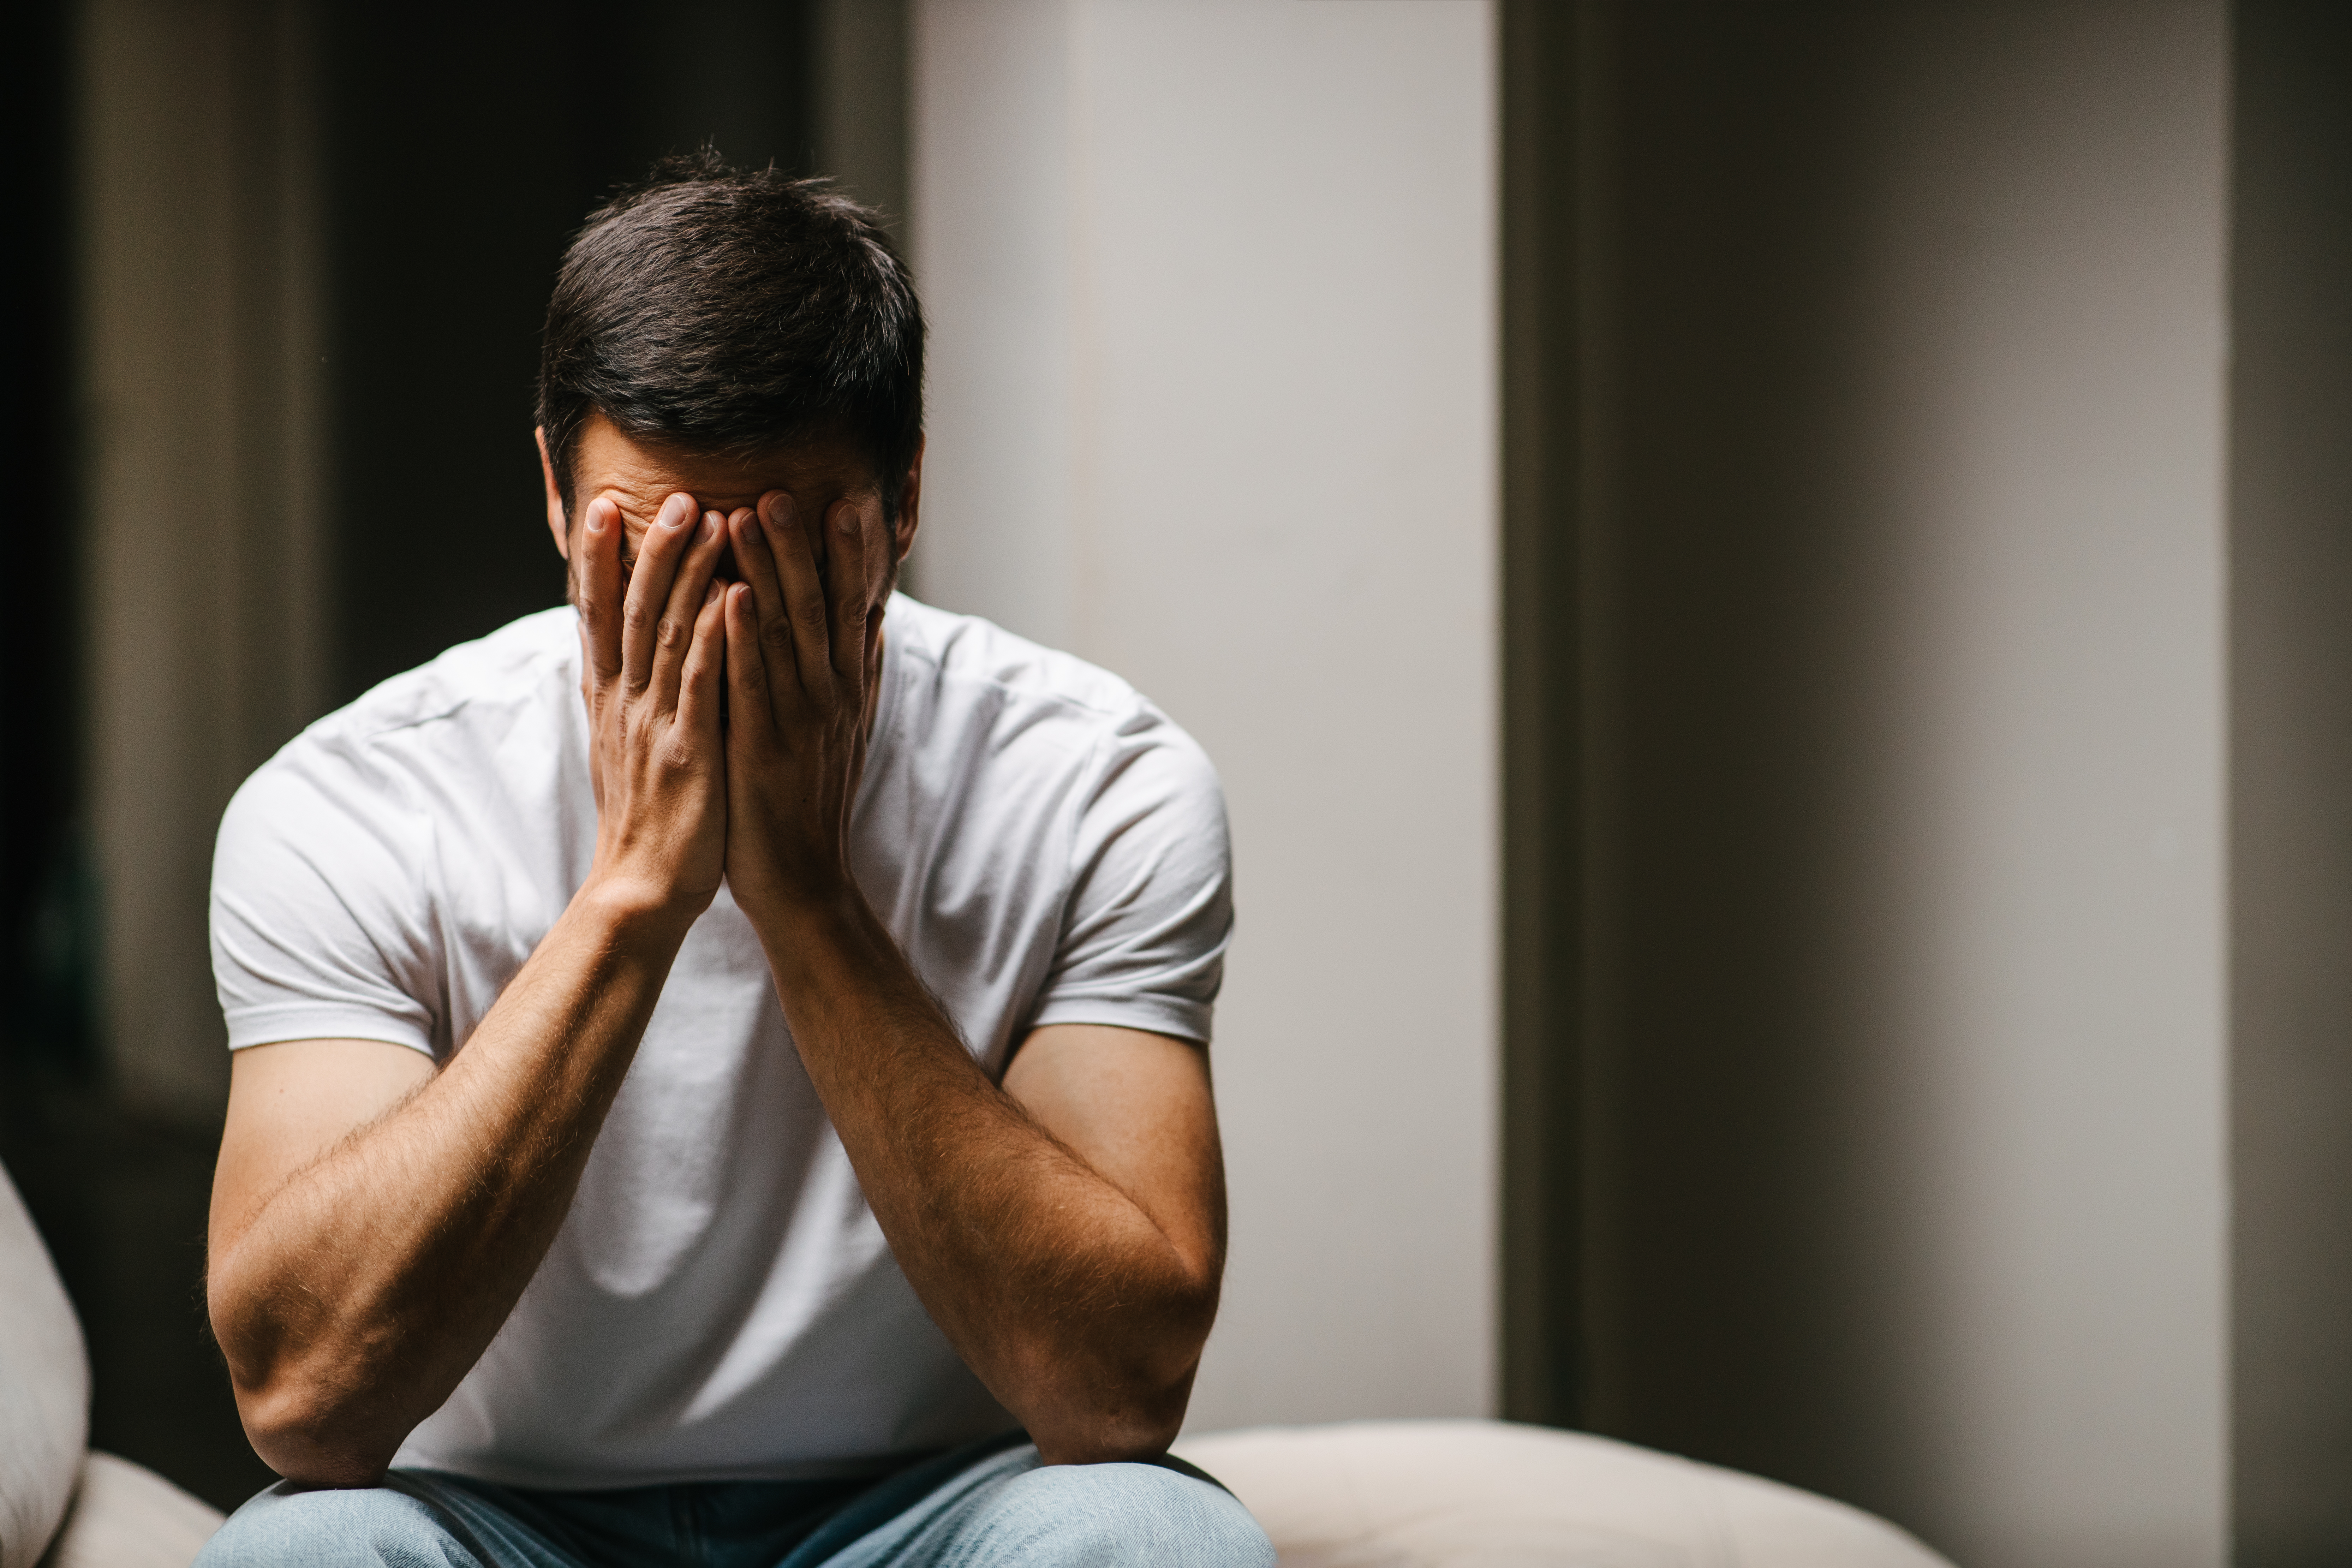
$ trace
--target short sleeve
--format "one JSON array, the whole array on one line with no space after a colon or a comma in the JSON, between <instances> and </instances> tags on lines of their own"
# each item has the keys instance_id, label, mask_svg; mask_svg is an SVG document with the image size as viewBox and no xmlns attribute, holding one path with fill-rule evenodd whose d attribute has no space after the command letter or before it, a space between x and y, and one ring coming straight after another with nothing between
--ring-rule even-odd
<instances>
[{"instance_id":1,"label":"short sleeve","mask_svg":"<svg viewBox=\"0 0 2352 1568\"><path fill-rule=\"evenodd\" d=\"M1072 875L1055 962L1042 993L1034 1025L1095 1024L1144 1029L1206 1044L1233 922L1229 838L1222 788L1213 767L1197 743L1161 716L1147 709L1102 742L1095 775L1080 804L1073 843Z\"/></svg>"},{"instance_id":2,"label":"short sleeve","mask_svg":"<svg viewBox=\"0 0 2352 1568\"><path fill-rule=\"evenodd\" d=\"M346 1037L386 1040L433 1054L442 1009L429 905L418 878L430 825L405 805L393 781L368 769L364 757L314 735L298 741L249 779L230 803L215 843L209 924L215 978L232 1049L290 1039Z\"/></svg>"}]
</instances>

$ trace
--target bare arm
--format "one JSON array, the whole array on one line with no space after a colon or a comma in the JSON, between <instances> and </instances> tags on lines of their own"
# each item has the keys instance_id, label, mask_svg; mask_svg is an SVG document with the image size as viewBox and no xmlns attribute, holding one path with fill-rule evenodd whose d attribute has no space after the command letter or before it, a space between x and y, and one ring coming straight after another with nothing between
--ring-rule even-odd
<instances>
[{"instance_id":1,"label":"bare arm","mask_svg":"<svg viewBox=\"0 0 2352 1568\"><path fill-rule=\"evenodd\" d=\"M799 1049L902 1270L959 1353L1027 1429L1048 1464L1132 1458L1160 1453L1175 1438L1217 1305L1224 1250L1224 1191L1205 1056L1195 1045L1140 1031L1070 1025L1037 1031L1016 1056L1002 1089L990 1081L923 994L887 941L843 937L862 922L850 914L828 936L811 922L786 927L772 952Z\"/></svg>"},{"instance_id":2,"label":"bare arm","mask_svg":"<svg viewBox=\"0 0 2352 1568\"><path fill-rule=\"evenodd\" d=\"M411 1429L446 1398L504 1321L563 1219L593 1137L628 1063L676 945L656 929L635 932L592 899L576 902L445 1072L408 1047L356 1041L311 1041L251 1047L237 1054L211 1218L208 1303L247 1433L262 1459L289 1479L329 1486L373 1483ZM377 1104L351 1103L361 1086L376 1090Z\"/></svg>"},{"instance_id":3,"label":"bare arm","mask_svg":"<svg viewBox=\"0 0 2352 1568\"><path fill-rule=\"evenodd\" d=\"M780 491L728 520L743 584L728 590L730 886L761 938L799 1052L904 1272L958 1352L1028 1429L1047 1462L1083 1462L1156 1454L1176 1436L1217 1300L1224 1243L1223 1177L1204 1056L1197 1047L1164 1037L1115 1028L1046 1028L1024 1044L1000 1089L977 1065L860 894L847 869L848 816L865 756L868 699L879 664L878 570L885 537L876 503L836 502L824 517L822 556Z\"/></svg>"},{"instance_id":4,"label":"bare arm","mask_svg":"<svg viewBox=\"0 0 2352 1568\"><path fill-rule=\"evenodd\" d=\"M444 1402L505 1321L562 1224L587 1157L688 927L715 894L722 871L725 819L718 726L720 606L708 584L724 540L715 527L697 533L691 500L676 497L648 540L623 601L616 514L605 500L590 505L580 552L584 685L600 821L596 858L585 884L464 1047L440 1073L407 1047L348 1040L253 1047L237 1057L210 1224L208 1304L248 1435L263 1459L289 1479L327 1486L372 1483L412 1428Z\"/></svg>"}]
</instances>

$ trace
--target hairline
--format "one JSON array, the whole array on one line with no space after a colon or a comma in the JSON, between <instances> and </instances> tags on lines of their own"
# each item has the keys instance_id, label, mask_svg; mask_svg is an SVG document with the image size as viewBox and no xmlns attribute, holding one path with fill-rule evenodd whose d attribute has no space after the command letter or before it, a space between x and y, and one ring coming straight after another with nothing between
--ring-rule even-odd
<instances>
[{"instance_id":1,"label":"hairline","mask_svg":"<svg viewBox=\"0 0 2352 1568\"><path fill-rule=\"evenodd\" d=\"M903 504L903 477L897 489L887 483L870 450L847 429L845 419L823 422L812 428L790 432L770 442L722 441L701 442L667 433L631 431L602 405L590 403L560 448L549 451L550 465L556 469L568 529L577 510L580 437L591 420L601 417L625 439L662 455L673 454L692 458L741 458L747 459L799 449L833 437L847 447L866 471L866 479L882 498L886 521L895 523Z\"/></svg>"}]
</instances>

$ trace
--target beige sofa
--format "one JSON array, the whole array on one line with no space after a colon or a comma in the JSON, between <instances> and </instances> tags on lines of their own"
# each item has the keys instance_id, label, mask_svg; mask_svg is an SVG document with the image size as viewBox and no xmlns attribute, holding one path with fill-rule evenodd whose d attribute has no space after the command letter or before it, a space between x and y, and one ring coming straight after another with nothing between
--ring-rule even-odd
<instances>
[{"instance_id":1,"label":"beige sofa","mask_svg":"<svg viewBox=\"0 0 2352 1568\"><path fill-rule=\"evenodd\" d=\"M1946 1562L1885 1521L1798 1489L1598 1437L1483 1421L1372 1422L1213 1434L1183 1441L1176 1451L1223 1479L1263 1522L1289 1568L1950 1568ZM222 1521L219 1512L143 1468L86 1448L89 1373L80 1331L46 1251L5 1171L0 1173L0 1568L184 1568Z\"/></svg>"},{"instance_id":2,"label":"beige sofa","mask_svg":"<svg viewBox=\"0 0 2352 1568\"><path fill-rule=\"evenodd\" d=\"M1252 1510L1278 1548L1282 1568L1949 1568L1949 1563L1891 1524L1845 1505L1778 1483L1601 1437L1496 1421L1370 1422L1221 1433L1179 1442L1175 1452L1218 1477Z\"/></svg>"},{"instance_id":3,"label":"beige sofa","mask_svg":"<svg viewBox=\"0 0 2352 1568\"><path fill-rule=\"evenodd\" d=\"M12 1183L0 1171L0 1568L184 1568L223 1520L218 1511L141 1466L86 1448L89 1373L80 1330L52 1265Z\"/></svg>"}]
</instances>

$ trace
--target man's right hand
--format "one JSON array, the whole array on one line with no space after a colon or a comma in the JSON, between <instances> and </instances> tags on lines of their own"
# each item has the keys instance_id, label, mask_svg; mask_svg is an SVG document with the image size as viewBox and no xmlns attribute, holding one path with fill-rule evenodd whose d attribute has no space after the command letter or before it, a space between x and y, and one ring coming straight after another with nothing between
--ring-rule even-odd
<instances>
[{"instance_id":1,"label":"man's right hand","mask_svg":"<svg viewBox=\"0 0 2352 1568\"><path fill-rule=\"evenodd\" d=\"M609 497L598 497L586 507L574 563L583 655L581 681L590 725L589 760L598 813L597 847L589 880L626 906L692 919L709 906L723 878L726 837L725 761L719 730L719 694L725 669L722 601L713 579L727 537L718 514L699 514L690 495L672 493L644 536L633 571L623 573L621 510Z\"/></svg>"}]
</instances>

